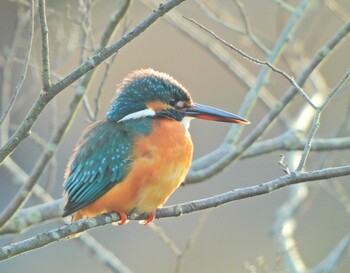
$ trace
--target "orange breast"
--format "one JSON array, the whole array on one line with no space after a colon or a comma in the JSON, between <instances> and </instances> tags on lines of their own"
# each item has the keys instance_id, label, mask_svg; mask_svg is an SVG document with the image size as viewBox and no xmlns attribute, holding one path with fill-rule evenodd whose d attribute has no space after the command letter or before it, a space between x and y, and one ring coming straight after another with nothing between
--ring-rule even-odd
<instances>
[{"instance_id":1,"label":"orange breast","mask_svg":"<svg viewBox=\"0 0 350 273\"><path fill-rule=\"evenodd\" d=\"M127 177L98 199L89 205L77 212L74 216L75 220L85 217L91 217L102 213L114 211L128 213L134 209L139 213L150 213L165 203L168 198L174 191L184 180L190 166L192 158L193 147L190 135L183 125L179 122L166 118L158 119L153 122L153 129L152 133L145 137L140 137L135 140L134 144L133 165Z\"/></svg>"}]
</instances>

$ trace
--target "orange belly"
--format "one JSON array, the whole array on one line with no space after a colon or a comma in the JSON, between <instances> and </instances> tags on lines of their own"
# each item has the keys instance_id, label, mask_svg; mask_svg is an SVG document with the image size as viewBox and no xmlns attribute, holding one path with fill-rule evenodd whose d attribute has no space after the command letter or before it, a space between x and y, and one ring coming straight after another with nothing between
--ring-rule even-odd
<instances>
[{"instance_id":1,"label":"orange belly","mask_svg":"<svg viewBox=\"0 0 350 273\"><path fill-rule=\"evenodd\" d=\"M133 156L133 164L129 173L125 179L114 186L114 187L101 197L74 214L74 221L84 217L91 217L108 212L117 212L128 213L134 210L139 213L150 213L162 206L174 191L184 180L190 166L192 158L193 146L189 133L181 123L174 120L165 119L158 119L153 122L153 132L147 136L135 139Z\"/></svg>"}]
</instances>

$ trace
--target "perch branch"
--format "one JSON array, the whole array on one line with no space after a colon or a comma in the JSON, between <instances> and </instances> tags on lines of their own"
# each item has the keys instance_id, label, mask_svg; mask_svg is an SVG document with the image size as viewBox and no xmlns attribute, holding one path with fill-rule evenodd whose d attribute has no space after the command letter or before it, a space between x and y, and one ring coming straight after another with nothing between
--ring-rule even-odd
<instances>
[{"instance_id":1,"label":"perch branch","mask_svg":"<svg viewBox=\"0 0 350 273\"><path fill-rule=\"evenodd\" d=\"M298 173L293 172L290 174L265 183L240 189L236 189L228 192L211 197L181 204L162 208L157 210L156 214L156 218L176 217L193 212L215 207L238 200L266 194L287 186L304 182L327 179L331 179L337 177L350 175L350 164L346 166L322 169L310 172ZM36 235L22 241L5 246L0 249L0 260L5 260L14 257L31 250L40 248L73 235L91 229L118 221L120 218L117 213L110 213L90 218L82 219L76 222L42 233ZM144 220L149 216L145 215L133 217L129 220Z\"/></svg>"}]
</instances>

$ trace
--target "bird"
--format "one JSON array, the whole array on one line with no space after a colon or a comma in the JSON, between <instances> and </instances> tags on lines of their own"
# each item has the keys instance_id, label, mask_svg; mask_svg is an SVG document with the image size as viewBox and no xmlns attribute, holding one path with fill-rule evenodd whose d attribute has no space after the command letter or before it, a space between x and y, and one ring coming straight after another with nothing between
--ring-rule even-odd
<instances>
[{"instance_id":1,"label":"bird","mask_svg":"<svg viewBox=\"0 0 350 273\"><path fill-rule=\"evenodd\" d=\"M229 123L250 124L248 120L225 111L193 102L190 94L185 87L168 74L148 68L134 71L125 77L117 88L116 95L105 118L87 127L78 141L68 162L64 177L64 193L66 201L63 216L72 215L72 221L112 212L118 213L120 217L118 224L125 224L128 220L129 213L144 214L148 216L142 224L150 224L155 218L155 210L162 207L169 197L184 181L191 164L193 152L193 144L188 130L192 119L199 119Z\"/></svg>"}]
</instances>

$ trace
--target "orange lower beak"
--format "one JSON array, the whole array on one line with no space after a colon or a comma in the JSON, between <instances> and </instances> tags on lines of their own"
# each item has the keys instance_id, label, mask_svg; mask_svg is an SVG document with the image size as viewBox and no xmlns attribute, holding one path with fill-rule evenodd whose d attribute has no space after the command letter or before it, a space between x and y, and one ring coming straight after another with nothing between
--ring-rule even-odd
<instances>
[{"instance_id":1,"label":"orange lower beak","mask_svg":"<svg viewBox=\"0 0 350 273\"><path fill-rule=\"evenodd\" d=\"M247 120L238 116L222 110L215 108L199 104L193 104L193 106L185 109L184 111L186 116L200 119L207 120L223 122L232 123L244 124L248 124L251 123Z\"/></svg>"}]
</instances>

